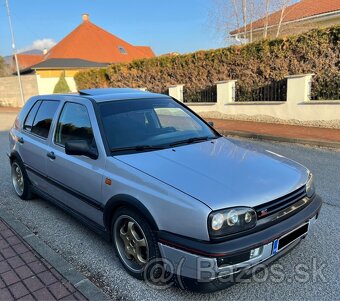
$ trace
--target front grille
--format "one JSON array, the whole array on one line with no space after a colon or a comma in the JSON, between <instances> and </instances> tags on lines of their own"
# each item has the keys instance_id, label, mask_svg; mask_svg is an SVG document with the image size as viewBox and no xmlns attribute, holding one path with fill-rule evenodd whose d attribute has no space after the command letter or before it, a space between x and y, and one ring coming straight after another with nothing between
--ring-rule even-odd
<instances>
[{"instance_id":1,"label":"front grille","mask_svg":"<svg viewBox=\"0 0 340 301\"><path fill-rule=\"evenodd\" d=\"M305 197L306 197L306 191L305 186L302 186L302 187L284 196L264 204L255 207L258 219L260 219L268 216L286 208L292 205L300 200Z\"/></svg>"}]
</instances>

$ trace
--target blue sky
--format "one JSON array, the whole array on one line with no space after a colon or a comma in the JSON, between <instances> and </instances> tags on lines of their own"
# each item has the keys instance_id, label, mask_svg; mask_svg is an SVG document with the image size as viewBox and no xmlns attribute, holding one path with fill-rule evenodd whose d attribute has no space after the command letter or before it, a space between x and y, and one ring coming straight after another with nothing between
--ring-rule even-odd
<instances>
[{"instance_id":1,"label":"blue sky","mask_svg":"<svg viewBox=\"0 0 340 301\"><path fill-rule=\"evenodd\" d=\"M212 0L111 0L28 0L9 0L16 41L17 49L27 49L34 41L44 39L51 39L57 43L68 33L81 23L81 13L89 13L92 22L129 42L136 45L150 45L157 54L161 54L173 51L177 51L182 53L195 51L201 49L208 49L222 47L224 42L216 35L209 19L209 14L212 4ZM5 0L0 0L0 55L7 55L11 53L11 43L5 4Z\"/></svg>"}]
</instances>

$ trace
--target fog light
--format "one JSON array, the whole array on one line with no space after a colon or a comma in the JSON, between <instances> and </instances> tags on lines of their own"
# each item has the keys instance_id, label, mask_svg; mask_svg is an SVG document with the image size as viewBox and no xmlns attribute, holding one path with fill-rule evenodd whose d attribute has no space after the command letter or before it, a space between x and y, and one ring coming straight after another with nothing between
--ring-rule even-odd
<instances>
[{"instance_id":1,"label":"fog light","mask_svg":"<svg viewBox=\"0 0 340 301\"><path fill-rule=\"evenodd\" d=\"M262 251L262 247L258 247L260 248L252 249L250 252L250 259L256 258L257 257L261 255Z\"/></svg>"}]
</instances>

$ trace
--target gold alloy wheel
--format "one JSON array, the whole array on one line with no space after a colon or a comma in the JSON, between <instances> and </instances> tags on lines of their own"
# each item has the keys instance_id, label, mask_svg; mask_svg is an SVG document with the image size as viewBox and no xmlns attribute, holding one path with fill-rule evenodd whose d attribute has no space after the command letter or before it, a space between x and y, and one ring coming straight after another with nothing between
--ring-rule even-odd
<instances>
[{"instance_id":1,"label":"gold alloy wheel","mask_svg":"<svg viewBox=\"0 0 340 301\"><path fill-rule=\"evenodd\" d=\"M120 256L123 261L128 268L134 272L138 272L142 271L144 266L148 263L149 257L149 249L146 237L142 229L138 223L132 217L125 215L121 215L116 221L114 225L115 237L115 243Z\"/></svg>"},{"instance_id":2,"label":"gold alloy wheel","mask_svg":"<svg viewBox=\"0 0 340 301\"><path fill-rule=\"evenodd\" d=\"M22 171L18 163L14 162L12 165L11 171L12 181L14 188L16 192L21 197L24 191L24 179Z\"/></svg>"}]
</instances>

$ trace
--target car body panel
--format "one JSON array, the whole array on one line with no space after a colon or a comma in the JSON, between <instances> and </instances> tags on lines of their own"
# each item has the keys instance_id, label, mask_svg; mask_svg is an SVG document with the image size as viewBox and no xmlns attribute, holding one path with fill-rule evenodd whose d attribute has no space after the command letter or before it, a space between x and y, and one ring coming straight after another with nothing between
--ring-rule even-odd
<instances>
[{"instance_id":1,"label":"car body panel","mask_svg":"<svg viewBox=\"0 0 340 301\"><path fill-rule=\"evenodd\" d=\"M49 151L54 152L56 159L47 158L47 163L48 175L50 182L47 192L61 201L67 206L77 211L103 227L102 209L104 205L101 192L102 188L104 170L106 162L106 156L104 148L100 138L100 133L92 104L88 99L79 101L79 98L68 98L62 101L57 117L51 129L52 133L49 142ZM94 160L84 156L72 156L65 154L65 148L54 143L54 138L58 119L66 102L78 103L85 106L89 115L94 136L97 137L96 142L99 155L98 159Z\"/></svg>"},{"instance_id":2,"label":"car body panel","mask_svg":"<svg viewBox=\"0 0 340 301\"><path fill-rule=\"evenodd\" d=\"M201 240L209 240L209 236L206 221L211 209L200 201L194 199L190 196L181 192L154 178L134 168L129 166L113 157L109 157L106 166L104 176L112 180L112 185L103 185L103 197L108 200L114 195L124 194L131 196L142 203L150 213L154 219L159 229L171 232Z\"/></svg>"},{"instance_id":3,"label":"car body panel","mask_svg":"<svg viewBox=\"0 0 340 301\"><path fill-rule=\"evenodd\" d=\"M177 147L173 149L168 149L150 152L117 156L117 159L184 192L201 201L214 210L238 206L246 206L253 207L273 200L304 186L308 179L308 170L299 164L281 156L252 147L245 143L233 141L224 137L214 140Z\"/></svg>"}]
</instances>

